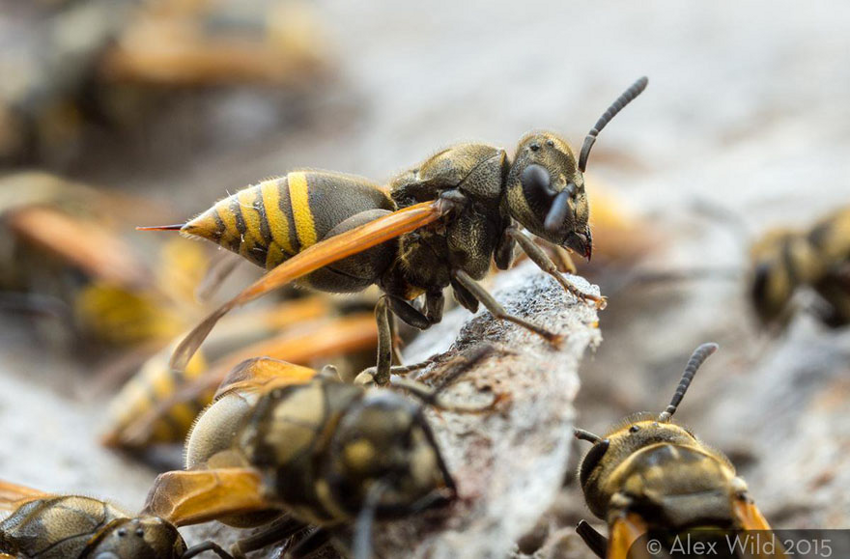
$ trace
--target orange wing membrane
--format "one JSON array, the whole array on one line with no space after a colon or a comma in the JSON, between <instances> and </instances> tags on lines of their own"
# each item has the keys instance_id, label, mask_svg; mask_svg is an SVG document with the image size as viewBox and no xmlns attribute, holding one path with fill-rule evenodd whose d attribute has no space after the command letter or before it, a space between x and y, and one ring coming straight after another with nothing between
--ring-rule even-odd
<instances>
[{"instance_id":1,"label":"orange wing membrane","mask_svg":"<svg viewBox=\"0 0 850 559\"><path fill-rule=\"evenodd\" d=\"M0 511L4 511L8 512L16 510L19 506L29 501L44 498L51 495L28 487L18 485L0 480Z\"/></svg>"},{"instance_id":2,"label":"orange wing membrane","mask_svg":"<svg viewBox=\"0 0 850 559\"><path fill-rule=\"evenodd\" d=\"M787 556L781 541L775 537L768 523L756 505L747 498L737 498L733 503L733 513L739 528L745 531L757 531L761 533L754 548L748 545L745 551L749 559L785 559Z\"/></svg>"},{"instance_id":3,"label":"orange wing membrane","mask_svg":"<svg viewBox=\"0 0 850 559\"><path fill-rule=\"evenodd\" d=\"M643 519L635 513L629 513L626 516L619 518L611 525L607 559L643 559L651 556L644 550L635 550L631 555L629 552L631 548L637 540L647 532L647 526Z\"/></svg>"},{"instance_id":4,"label":"orange wing membrane","mask_svg":"<svg viewBox=\"0 0 850 559\"><path fill-rule=\"evenodd\" d=\"M216 310L195 327L177 347L171 361L171 366L178 370L184 370L189 361L219 320L232 309L243 305L291 282L330 264L361 252L437 221L449 211L451 206L440 200L418 204L398 211L370 222L311 246L273 269L234 298Z\"/></svg>"},{"instance_id":5,"label":"orange wing membrane","mask_svg":"<svg viewBox=\"0 0 850 559\"><path fill-rule=\"evenodd\" d=\"M216 399L230 391L243 391L262 390L276 386L295 384L302 384L309 381L316 375L316 370L296 365L281 360L264 357L257 357L246 361L232 370L223 381L215 395Z\"/></svg>"},{"instance_id":6,"label":"orange wing membrane","mask_svg":"<svg viewBox=\"0 0 850 559\"><path fill-rule=\"evenodd\" d=\"M275 507L263 498L261 478L258 472L249 468L223 468L219 469L188 471L175 471L162 474L157 478L148 496L143 513L159 516L179 526L202 523L229 515L267 510Z\"/></svg>"}]
</instances>

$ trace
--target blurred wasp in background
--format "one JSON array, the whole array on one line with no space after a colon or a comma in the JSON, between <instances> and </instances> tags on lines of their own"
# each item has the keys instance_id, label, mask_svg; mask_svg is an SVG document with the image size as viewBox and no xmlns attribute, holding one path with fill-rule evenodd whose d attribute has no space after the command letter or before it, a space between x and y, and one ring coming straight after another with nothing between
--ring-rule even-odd
<instances>
[{"instance_id":1,"label":"blurred wasp in background","mask_svg":"<svg viewBox=\"0 0 850 559\"><path fill-rule=\"evenodd\" d=\"M831 328L845 327L850 323L850 207L843 208L820 220L811 227L803 230L779 229L769 231L754 242L750 249L751 265L750 295L753 307L761 323L766 326L785 326L793 315L792 300L794 294L805 288L809 288L819 296L819 306L815 308L817 315L823 324Z\"/></svg>"},{"instance_id":2,"label":"blurred wasp in background","mask_svg":"<svg viewBox=\"0 0 850 559\"><path fill-rule=\"evenodd\" d=\"M596 136L619 111L646 88L647 78L641 78L617 99L588 134L578 159L563 138L551 133L532 133L521 140L512 163L503 149L483 144L464 144L446 149L392 180L387 190L359 177L324 171L296 171L245 189L225 199L186 224L142 229L153 230L178 230L190 236L206 238L269 270L264 277L206 318L178 346L171 364L182 370L221 317L234 308L293 281L326 292L354 292L376 283L384 293L376 308L379 336L376 371L364 371L363 382L388 383L392 364L391 314L421 330L442 320L445 287L452 286L456 301L473 313L481 302L494 316L514 323L556 344L562 336L505 311L477 281L485 276L493 259L500 270L510 267L516 243L540 267L576 297L604 307L604 298L578 290L537 245L517 227L517 222L536 236L590 258L593 246L588 222L589 210L583 175Z\"/></svg>"},{"instance_id":3,"label":"blurred wasp in background","mask_svg":"<svg viewBox=\"0 0 850 559\"><path fill-rule=\"evenodd\" d=\"M237 542L230 551L237 557L302 532L309 525L319 527L288 551L287 557L305 557L327 544L334 529L355 523L355 557L368 557L372 519L392 519L450 503L456 496L455 484L442 458L421 406L392 390L342 382L332 369L317 371L268 358L254 358L237 366L220 386L213 403L198 419L186 443L186 470L161 473L150 493L145 511L167 519L179 526L217 520L236 527L263 527L261 531ZM400 378L397 383L428 404L455 411L483 411L479 409L441 405L439 390ZM491 352L485 347L468 356L448 377L452 378Z\"/></svg>"},{"instance_id":4,"label":"blurred wasp in background","mask_svg":"<svg viewBox=\"0 0 850 559\"><path fill-rule=\"evenodd\" d=\"M768 230L758 235L754 235L743 217L735 212L702 199L695 205L698 212L735 227L740 236L750 239L746 271L734 268L708 267L665 272L636 272L633 279L641 283L649 283L701 279L745 279L749 304L761 327L770 332L783 332L802 307L794 304L797 296L805 292L816 294L816 302L808 307L822 324L830 328L840 328L850 324L850 207L839 208L805 228L782 227Z\"/></svg>"},{"instance_id":5,"label":"blurred wasp in background","mask_svg":"<svg viewBox=\"0 0 850 559\"><path fill-rule=\"evenodd\" d=\"M690 533L697 539L700 530L725 530L765 531L765 537L772 537L769 525L751 499L745 482L736 475L733 465L723 454L702 442L688 429L671 421L700 365L718 348L709 342L697 348L690 359L670 405L659 415L642 413L627 417L602 437L577 428L574 436L594 444L579 466L579 481L589 510L608 525L610 541L582 520L576 530L599 558L654 557L646 549L646 544L632 548L634 543L644 535L669 544L668 538ZM757 553L754 557L786 557L779 544L774 554Z\"/></svg>"},{"instance_id":6,"label":"blurred wasp in background","mask_svg":"<svg viewBox=\"0 0 850 559\"><path fill-rule=\"evenodd\" d=\"M223 559L233 559L230 555L210 541L188 548L175 526L161 518L143 514L135 518L103 500L77 495L54 495L6 482L0 481L0 513L9 513L0 523L0 559L11 559L37 557L41 559L188 559L210 550Z\"/></svg>"},{"instance_id":7,"label":"blurred wasp in background","mask_svg":"<svg viewBox=\"0 0 850 559\"><path fill-rule=\"evenodd\" d=\"M163 443L183 443L199 413L209 404L228 371L246 358L261 355L304 365L317 365L329 362L356 367L372 358L378 340L373 313L362 309L361 304L344 305L325 296L311 296L285 301L273 307L237 314L222 322L221 335L214 337L207 351L195 355L184 372L179 372L169 368L168 361L175 346L169 345L151 357L113 399L107 411L107 430L102 439L105 445L135 449Z\"/></svg>"},{"instance_id":8,"label":"blurred wasp in background","mask_svg":"<svg viewBox=\"0 0 850 559\"><path fill-rule=\"evenodd\" d=\"M38 309L39 305L49 302L58 314L63 315L79 337L107 345L133 344L156 336L165 339L179 333L167 325L174 320L152 310L156 304L143 294L155 281L154 275L137 250L121 239L120 222L128 220L133 208L154 211L154 205L128 196L107 193L45 173L27 172L13 174L0 178L0 224L6 232L0 245L0 258L5 263L0 281L6 308ZM126 307L111 305L112 311L100 313L97 302L102 298L112 298L127 303ZM136 325L130 329L120 328L120 315L134 314ZM121 294L139 294L130 300L130 295L121 298Z\"/></svg>"},{"instance_id":9,"label":"blurred wasp in background","mask_svg":"<svg viewBox=\"0 0 850 559\"><path fill-rule=\"evenodd\" d=\"M250 87L276 86L277 91L309 89L328 73L328 56L312 6L299 0L143 0L80 0L32 3L25 9L4 11L0 16L3 40L0 52L0 75L16 77L0 85L0 161L16 163L36 161L64 165L84 154L83 148L105 129L134 133L153 115L162 114L164 101L177 101L176 91L197 91L215 86Z\"/></svg>"},{"instance_id":10,"label":"blurred wasp in background","mask_svg":"<svg viewBox=\"0 0 850 559\"><path fill-rule=\"evenodd\" d=\"M201 244L177 238L153 247L131 246L122 239L120 225L127 222L131 213L152 205L126 195L110 194L45 173L10 174L0 180L0 222L10 233L4 237L2 297L5 308L54 312L69 319L62 325L88 344L85 351L75 343L75 358L101 358L108 354L106 371L123 375L140 368L113 399L107 411L105 442L113 446L141 447L156 442L183 442L197 413L207 405L225 373L244 358L265 354L303 364L375 350L377 335L373 315L374 297L333 301L327 296L297 297L299 293L286 292L287 300L230 316L203 355L199 354L183 372L172 371L168 366L172 340L184 332L208 310L207 300L237 259L214 262ZM179 392L184 398L169 405L163 404ZM145 258L145 248L152 248L156 259ZM197 380L194 390L180 390Z\"/></svg>"}]
</instances>

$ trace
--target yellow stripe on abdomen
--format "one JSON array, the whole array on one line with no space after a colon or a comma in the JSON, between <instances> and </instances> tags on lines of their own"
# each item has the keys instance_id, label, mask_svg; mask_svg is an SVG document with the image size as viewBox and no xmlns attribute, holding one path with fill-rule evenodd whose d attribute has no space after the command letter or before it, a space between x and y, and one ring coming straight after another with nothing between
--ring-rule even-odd
<instances>
[{"instance_id":1,"label":"yellow stripe on abdomen","mask_svg":"<svg viewBox=\"0 0 850 559\"><path fill-rule=\"evenodd\" d=\"M288 255L294 254L290 241L289 234L289 226L287 217L280 208L280 197L279 186L281 179L267 180L260 184L263 205L265 209L265 214L273 242ZM272 252L271 246L269 252Z\"/></svg>"},{"instance_id":2,"label":"yellow stripe on abdomen","mask_svg":"<svg viewBox=\"0 0 850 559\"><path fill-rule=\"evenodd\" d=\"M317 237L313 215L309 203L309 194L306 174L302 172L294 172L287 175L293 219L295 224L296 233L300 246L300 251L316 243Z\"/></svg>"}]
</instances>

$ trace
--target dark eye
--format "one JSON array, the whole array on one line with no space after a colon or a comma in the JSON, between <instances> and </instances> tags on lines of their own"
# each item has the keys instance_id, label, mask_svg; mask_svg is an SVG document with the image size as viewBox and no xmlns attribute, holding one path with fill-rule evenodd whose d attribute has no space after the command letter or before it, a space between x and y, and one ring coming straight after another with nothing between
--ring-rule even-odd
<instances>
[{"instance_id":1,"label":"dark eye","mask_svg":"<svg viewBox=\"0 0 850 559\"><path fill-rule=\"evenodd\" d=\"M629 428L629 432L631 433L635 433L639 431L640 429L641 428L637 425L633 425Z\"/></svg>"},{"instance_id":2,"label":"dark eye","mask_svg":"<svg viewBox=\"0 0 850 559\"><path fill-rule=\"evenodd\" d=\"M608 440L604 440L604 441L596 443L587 454L581 463L579 475L579 482L583 488L587 480L593 471L599 464L602 458L608 450L610 444Z\"/></svg>"},{"instance_id":3,"label":"dark eye","mask_svg":"<svg viewBox=\"0 0 850 559\"><path fill-rule=\"evenodd\" d=\"M554 147L555 144L553 140L551 139L550 139L546 141L546 145L550 147Z\"/></svg>"},{"instance_id":4,"label":"dark eye","mask_svg":"<svg viewBox=\"0 0 850 559\"><path fill-rule=\"evenodd\" d=\"M540 145L537 143L533 143L528 147L532 150L531 151L537 151L540 149Z\"/></svg>"}]
</instances>

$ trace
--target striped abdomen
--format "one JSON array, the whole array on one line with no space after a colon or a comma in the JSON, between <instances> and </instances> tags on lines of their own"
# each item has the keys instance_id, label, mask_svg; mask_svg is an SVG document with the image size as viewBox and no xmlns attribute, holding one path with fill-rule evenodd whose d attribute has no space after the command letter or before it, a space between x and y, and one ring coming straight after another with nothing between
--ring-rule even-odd
<instances>
[{"instance_id":1,"label":"striped abdomen","mask_svg":"<svg viewBox=\"0 0 850 559\"><path fill-rule=\"evenodd\" d=\"M182 232L210 240L267 269L273 268L304 249L323 239L327 233L352 216L370 210L394 211L395 207L388 194L378 186L358 177L323 171L289 172L286 176L267 180L243 190L222 200L184 226Z\"/></svg>"}]
</instances>

